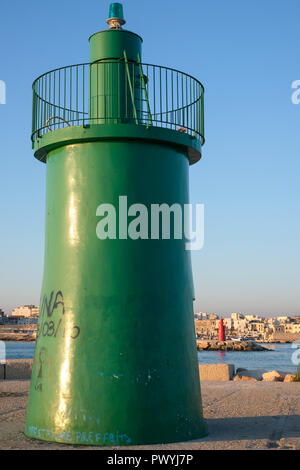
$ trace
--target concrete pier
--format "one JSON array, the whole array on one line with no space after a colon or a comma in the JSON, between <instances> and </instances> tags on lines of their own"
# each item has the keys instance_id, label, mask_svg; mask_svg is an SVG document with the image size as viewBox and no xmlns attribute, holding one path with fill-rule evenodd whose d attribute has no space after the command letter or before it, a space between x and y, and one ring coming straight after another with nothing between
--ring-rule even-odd
<instances>
[{"instance_id":1,"label":"concrete pier","mask_svg":"<svg viewBox=\"0 0 300 470\"><path fill-rule=\"evenodd\" d=\"M159 445L145 446L131 446L126 449L179 450L223 450L277 449L300 450L300 403L299 399L300 383L264 382L203 381L201 385L204 414L208 429L209 435L198 441ZM27 438L24 434L25 415L29 386L29 381L1 380L0 385L0 450L25 449L33 450L60 449L70 450L80 448L77 446L43 442ZM79 449L91 449L88 445Z\"/></svg>"}]
</instances>

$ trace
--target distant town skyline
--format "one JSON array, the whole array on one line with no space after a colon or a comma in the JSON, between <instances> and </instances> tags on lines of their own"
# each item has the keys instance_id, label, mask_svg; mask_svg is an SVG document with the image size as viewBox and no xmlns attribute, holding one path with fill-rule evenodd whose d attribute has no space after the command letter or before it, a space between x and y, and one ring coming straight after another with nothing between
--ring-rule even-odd
<instances>
[{"instance_id":1,"label":"distant town skyline","mask_svg":"<svg viewBox=\"0 0 300 470\"><path fill-rule=\"evenodd\" d=\"M230 312L206 311L208 312L198 311L194 310L194 316L201 314L208 315L206 316L212 315L216 315L220 318L229 318L233 315L254 316L259 316L265 318L276 318L281 316L285 316L290 317L298 316L299 314L292 312L269 313L264 313L260 311L255 313L251 312L243 312L232 310ZM39 305L33 304L25 304L21 305L15 306L9 311L6 311L0 304L0 317L2 312L6 316L11 316L14 311L25 309L25 308L30 309L34 309L36 315L36 309L39 309ZM16 311L16 315L18 314Z\"/></svg>"}]
</instances>

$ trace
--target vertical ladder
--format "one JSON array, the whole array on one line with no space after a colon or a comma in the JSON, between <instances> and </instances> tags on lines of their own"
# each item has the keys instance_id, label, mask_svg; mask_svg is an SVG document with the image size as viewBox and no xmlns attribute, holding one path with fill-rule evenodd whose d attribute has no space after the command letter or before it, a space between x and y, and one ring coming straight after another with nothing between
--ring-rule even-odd
<instances>
[{"instance_id":1,"label":"vertical ladder","mask_svg":"<svg viewBox=\"0 0 300 470\"><path fill-rule=\"evenodd\" d=\"M152 125L152 117L150 107L147 90L145 82L144 77L143 71L140 59L140 55L138 52L138 62L140 70L140 74L143 90L145 95L145 99L147 107L148 120L150 125Z\"/></svg>"},{"instance_id":2,"label":"vertical ladder","mask_svg":"<svg viewBox=\"0 0 300 470\"><path fill-rule=\"evenodd\" d=\"M124 49L124 57L127 75L129 87L132 103L133 110L135 121L137 125L139 124L138 121L137 113L135 103L133 88L131 80L129 68L126 51Z\"/></svg>"}]
</instances>

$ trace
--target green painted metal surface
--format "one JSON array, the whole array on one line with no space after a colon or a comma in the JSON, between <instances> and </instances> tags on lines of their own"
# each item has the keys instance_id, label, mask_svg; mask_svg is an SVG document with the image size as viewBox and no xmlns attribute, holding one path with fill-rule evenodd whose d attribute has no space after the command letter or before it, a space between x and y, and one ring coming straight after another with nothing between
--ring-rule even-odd
<instances>
[{"instance_id":1,"label":"green painted metal surface","mask_svg":"<svg viewBox=\"0 0 300 470\"><path fill-rule=\"evenodd\" d=\"M135 203L143 204L150 210L151 204L188 204L189 151L200 152L192 137L170 130L118 123L114 126L111 121L105 124L98 122L86 129L78 126L49 132L35 142L36 157L46 161L47 177L45 258L38 331L26 419L26 435L34 438L65 443L112 446L187 441L205 436L205 427L203 419L193 316L193 287L190 252L185 251L185 239L127 239L116 216L116 239L99 240L95 232L101 218L95 214L100 203L112 204L119 211L120 196L126 196L128 207ZM92 60L102 59L100 41L91 37ZM101 96L104 87L100 79L90 87L91 96ZM108 48L116 50L114 41L120 31L110 31L103 34L111 44ZM118 82L112 82L112 95L117 91ZM127 58L133 45L128 38Z\"/></svg>"},{"instance_id":2,"label":"green painted metal surface","mask_svg":"<svg viewBox=\"0 0 300 470\"><path fill-rule=\"evenodd\" d=\"M141 55L142 38L138 35L132 32L125 30L105 30L96 33L90 37L89 41L90 43L90 61L91 63L98 60L106 60L123 58L123 51L126 50L128 60L137 61L138 52Z\"/></svg>"},{"instance_id":3,"label":"green painted metal surface","mask_svg":"<svg viewBox=\"0 0 300 470\"><path fill-rule=\"evenodd\" d=\"M36 347L25 433L32 437L63 442L105 445L140 444L178 441L199 438L204 433L193 319L191 266L189 252L184 250L184 240L99 240L96 236L96 208L100 203L109 202L118 207L118 195L128 195L128 205L138 201L148 206L153 203L186 203L188 199L188 159L170 147L153 144L99 142L65 146L51 152L47 160L47 190L45 272L42 291L38 338Z\"/></svg>"},{"instance_id":4,"label":"green painted metal surface","mask_svg":"<svg viewBox=\"0 0 300 470\"><path fill-rule=\"evenodd\" d=\"M141 52L141 39L138 35L122 30L109 30L97 33L90 38L90 59L91 63L90 70L90 104L89 117L93 119L92 124L112 123L116 121L128 123L131 122L138 124L138 118L136 109L141 109L142 89L142 84L139 67L136 63Z\"/></svg>"},{"instance_id":5,"label":"green painted metal surface","mask_svg":"<svg viewBox=\"0 0 300 470\"><path fill-rule=\"evenodd\" d=\"M82 142L109 141L120 141L135 140L148 142L153 140L159 142L163 145L167 144L176 148L180 148L183 153L187 156L191 165L200 160L201 156L201 141L187 134L170 130L165 128L155 127L138 126L130 124L104 124L96 126L75 126L59 129L54 132L48 132L34 142L33 146L35 157L42 162L46 162L47 155L51 150L67 145Z\"/></svg>"}]
</instances>

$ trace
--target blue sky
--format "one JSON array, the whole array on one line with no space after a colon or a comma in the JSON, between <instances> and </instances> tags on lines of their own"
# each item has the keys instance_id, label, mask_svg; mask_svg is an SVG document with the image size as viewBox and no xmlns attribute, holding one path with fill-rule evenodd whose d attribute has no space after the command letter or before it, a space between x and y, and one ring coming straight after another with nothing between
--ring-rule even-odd
<instances>
[{"instance_id":1,"label":"blue sky","mask_svg":"<svg viewBox=\"0 0 300 470\"><path fill-rule=\"evenodd\" d=\"M143 36L143 58L146 62L168 66L184 71L200 79L206 88L205 99L206 143L203 149L203 160L190 168L190 187L191 203L205 203L205 245L201 251L193 253L193 266L196 295L195 311L227 313L237 311L269 315L283 313L300 314L299 288L300 274L300 208L299 185L300 163L300 105L291 104L292 82L300 78L299 0L255 0L163 1L128 0L123 2L127 28ZM0 51L0 79L5 81L7 88L7 105L0 105L0 306L8 313L17 305L39 302L43 265L45 189L45 166L34 159L30 141L32 81L43 72L60 66L89 61L88 36L106 27L109 1L54 0L50 3L33 0L26 2L17 1L1 5Z\"/></svg>"}]
</instances>

